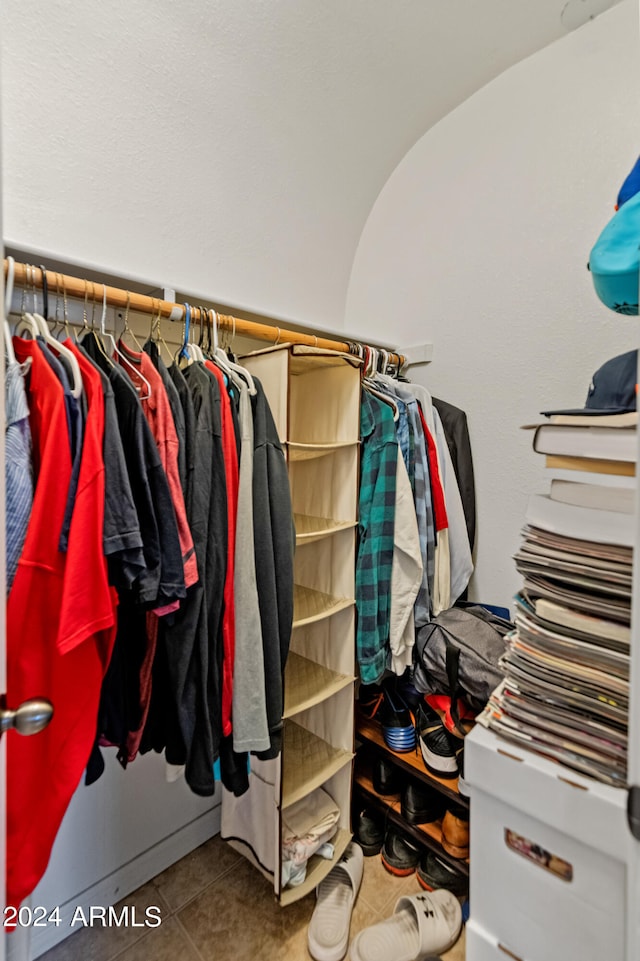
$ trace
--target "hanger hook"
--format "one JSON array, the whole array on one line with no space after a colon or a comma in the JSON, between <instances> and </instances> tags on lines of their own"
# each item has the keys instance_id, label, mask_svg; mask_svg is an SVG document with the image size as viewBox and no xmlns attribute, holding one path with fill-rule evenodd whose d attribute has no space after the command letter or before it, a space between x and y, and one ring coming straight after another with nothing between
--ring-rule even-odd
<instances>
[{"instance_id":1,"label":"hanger hook","mask_svg":"<svg viewBox=\"0 0 640 961\"><path fill-rule=\"evenodd\" d=\"M106 332L106 327L107 305L107 290L106 285L103 285L103 302L101 318L100 325L100 331L103 336Z\"/></svg>"},{"instance_id":2,"label":"hanger hook","mask_svg":"<svg viewBox=\"0 0 640 961\"><path fill-rule=\"evenodd\" d=\"M191 321L191 306L185 301L184 308L184 318L183 339L183 343L180 352L180 356L188 357L187 346L189 342Z\"/></svg>"},{"instance_id":3,"label":"hanger hook","mask_svg":"<svg viewBox=\"0 0 640 961\"><path fill-rule=\"evenodd\" d=\"M215 309L212 308L211 311L212 319L213 339L214 353L218 348L218 315Z\"/></svg>"},{"instance_id":4,"label":"hanger hook","mask_svg":"<svg viewBox=\"0 0 640 961\"><path fill-rule=\"evenodd\" d=\"M49 317L48 287L47 272L45 265L41 264L40 266L42 282L43 298L43 315L46 321Z\"/></svg>"},{"instance_id":5,"label":"hanger hook","mask_svg":"<svg viewBox=\"0 0 640 961\"><path fill-rule=\"evenodd\" d=\"M8 319L11 311L11 305L13 293L15 277L15 259L11 256L7 256L7 274L5 290L5 319Z\"/></svg>"}]
</instances>

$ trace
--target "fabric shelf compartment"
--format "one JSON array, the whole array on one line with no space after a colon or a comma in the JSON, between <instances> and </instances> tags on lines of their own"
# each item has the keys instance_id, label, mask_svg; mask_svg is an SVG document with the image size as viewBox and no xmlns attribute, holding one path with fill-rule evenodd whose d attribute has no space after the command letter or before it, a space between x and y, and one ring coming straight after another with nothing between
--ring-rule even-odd
<instances>
[{"instance_id":1,"label":"fabric shelf compartment","mask_svg":"<svg viewBox=\"0 0 640 961\"><path fill-rule=\"evenodd\" d=\"M335 529L340 529L336 525L353 526L357 521L357 490L352 478L357 477L359 465L359 446L350 444L330 451L322 458L296 460L289 457L289 473L294 514L302 518L302 528L296 523L296 529L299 535L314 530L312 524L317 523L316 530L323 530L322 524L333 524ZM306 521L307 517L314 520Z\"/></svg>"},{"instance_id":2,"label":"fabric shelf compartment","mask_svg":"<svg viewBox=\"0 0 640 961\"><path fill-rule=\"evenodd\" d=\"M323 665L290 651L285 672L285 693L284 718L291 717L308 708L320 703L329 697L352 684L355 679L353 675L349 676L336 673Z\"/></svg>"},{"instance_id":3,"label":"fabric shelf compartment","mask_svg":"<svg viewBox=\"0 0 640 961\"><path fill-rule=\"evenodd\" d=\"M349 441L341 443L327 443L323 444L311 443L299 443L287 442L288 458L289 462L295 462L309 460L317 460L344 448L350 448L354 446L353 442Z\"/></svg>"},{"instance_id":4,"label":"fabric shelf compartment","mask_svg":"<svg viewBox=\"0 0 640 961\"><path fill-rule=\"evenodd\" d=\"M294 606L293 629L315 621L326 618L341 610L352 606L355 602L353 598L339 598L295 584L294 591Z\"/></svg>"},{"instance_id":5,"label":"fabric shelf compartment","mask_svg":"<svg viewBox=\"0 0 640 961\"><path fill-rule=\"evenodd\" d=\"M315 854L309 861L305 880L302 884L289 888L284 888L281 893L280 900L281 905L285 906L294 902L312 892L315 888L338 862L344 853L352 837L351 830L339 829L332 842L335 848L333 857L330 861Z\"/></svg>"},{"instance_id":6,"label":"fabric shelf compartment","mask_svg":"<svg viewBox=\"0 0 640 961\"><path fill-rule=\"evenodd\" d=\"M310 543L324 538L339 531L354 528L356 523L355 521L340 521L300 514L294 514L294 520L296 531L296 543L298 546Z\"/></svg>"},{"instance_id":7,"label":"fabric shelf compartment","mask_svg":"<svg viewBox=\"0 0 640 961\"><path fill-rule=\"evenodd\" d=\"M337 674L353 676L355 672L353 642L355 623L355 605L350 605L326 617L297 625L292 633L290 651L321 664Z\"/></svg>"},{"instance_id":8,"label":"fabric shelf compartment","mask_svg":"<svg viewBox=\"0 0 640 961\"><path fill-rule=\"evenodd\" d=\"M355 598L354 583L355 557L355 540L353 528L335 532L332 536L315 541L309 544L302 544L297 547L294 563L294 583L337 598Z\"/></svg>"},{"instance_id":9,"label":"fabric shelf compartment","mask_svg":"<svg viewBox=\"0 0 640 961\"><path fill-rule=\"evenodd\" d=\"M306 796L351 762L353 754L343 749L333 746L323 739L290 719L285 721L282 767L282 807L285 808Z\"/></svg>"}]
</instances>

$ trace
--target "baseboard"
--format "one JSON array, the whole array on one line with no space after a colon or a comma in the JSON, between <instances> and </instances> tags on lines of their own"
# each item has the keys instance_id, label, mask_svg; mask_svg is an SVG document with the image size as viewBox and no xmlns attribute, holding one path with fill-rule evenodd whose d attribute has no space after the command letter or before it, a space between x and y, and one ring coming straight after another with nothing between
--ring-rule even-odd
<instances>
[{"instance_id":1,"label":"baseboard","mask_svg":"<svg viewBox=\"0 0 640 961\"><path fill-rule=\"evenodd\" d=\"M45 927L31 928L31 943L29 957L35 959L79 929L78 925L71 927L71 921L77 908L81 908L88 917L88 907L97 905L108 907L121 900L219 832L221 812L219 804L138 856L60 907L60 925L49 924Z\"/></svg>"}]
</instances>

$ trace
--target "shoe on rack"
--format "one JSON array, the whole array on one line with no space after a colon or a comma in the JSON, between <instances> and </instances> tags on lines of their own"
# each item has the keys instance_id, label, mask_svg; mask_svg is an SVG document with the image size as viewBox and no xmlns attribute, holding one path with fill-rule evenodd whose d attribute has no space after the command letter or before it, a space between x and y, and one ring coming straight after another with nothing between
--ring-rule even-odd
<instances>
[{"instance_id":1,"label":"shoe on rack","mask_svg":"<svg viewBox=\"0 0 640 961\"><path fill-rule=\"evenodd\" d=\"M416 721L417 736L425 766L429 772L441 778L452 779L458 776L457 750L459 746L456 739L444 728L437 712L433 711L424 700L417 706Z\"/></svg>"},{"instance_id":2,"label":"shoe on rack","mask_svg":"<svg viewBox=\"0 0 640 961\"><path fill-rule=\"evenodd\" d=\"M359 688L357 699L359 709L362 715L370 719L376 714L382 702L383 694L381 687L375 684L367 685L361 684Z\"/></svg>"},{"instance_id":3,"label":"shoe on rack","mask_svg":"<svg viewBox=\"0 0 640 961\"><path fill-rule=\"evenodd\" d=\"M385 828L384 817L377 812L367 808L359 812L356 818L355 829L355 839L362 850L364 855L368 857L373 856L379 853L383 845L385 834Z\"/></svg>"},{"instance_id":4,"label":"shoe on rack","mask_svg":"<svg viewBox=\"0 0 640 961\"><path fill-rule=\"evenodd\" d=\"M395 688L394 683L386 683L383 687L383 699L378 713L378 717L381 724L384 742L391 750L397 753L406 753L414 750L416 743L416 736L414 718L407 704Z\"/></svg>"},{"instance_id":5,"label":"shoe on rack","mask_svg":"<svg viewBox=\"0 0 640 961\"><path fill-rule=\"evenodd\" d=\"M446 889L457 896L465 895L468 890L468 878L448 864L434 853L428 852L420 861L416 871L418 882L426 890Z\"/></svg>"},{"instance_id":6,"label":"shoe on rack","mask_svg":"<svg viewBox=\"0 0 640 961\"><path fill-rule=\"evenodd\" d=\"M454 858L465 859L469 857L469 812L460 806L449 810L445 813L442 823L442 848Z\"/></svg>"},{"instance_id":7,"label":"shoe on rack","mask_svg":"<svg viewBox=\"0 0 640 961\"><path fill-rule=\"evenodd\" d=\"M384 796L400 794L403 788L405 782L405 778L401 771L390 761L383 757L379 757L374 762L372 777L373 787L377 794Z\"/></svg>"},{"instance_id":8,"label":"shoe on rack","mask_svg":"<svg viewBox=\"0 0 640 961\"><path fill-rule=\"evenodd\" d=\"M401 815L409 823L414 825L418 824L431 823L440 819L445 814L446 804L444 797L437 791L426 786L415 780L408 780L401 799Z\"/></svg>"},{"instance_id":9,"label":"shoe on rack","mask_svg":"<svg viewBox=\"0 0 640 961\"><path fill-rule=\"evenodd\" d=\"M381 861L386 870L396 876L408 876L415 872L420 856L420 851L415 845L393 828L388 828L381 851Z\"/></svg>"},{"instance_id":10,"label":"shoe on rack","mask_svg":"<svg viewBox=\"0 0 640 961\"><path fill-rule=\"evenodd\" d=\"M424 699L430 708L438 714L445 729L458 739L463 739L472 729L475 723L476 712L472 711L462 697L454 699L447 695L437 694L426 694Z\"/></svg>"}]
</instances>

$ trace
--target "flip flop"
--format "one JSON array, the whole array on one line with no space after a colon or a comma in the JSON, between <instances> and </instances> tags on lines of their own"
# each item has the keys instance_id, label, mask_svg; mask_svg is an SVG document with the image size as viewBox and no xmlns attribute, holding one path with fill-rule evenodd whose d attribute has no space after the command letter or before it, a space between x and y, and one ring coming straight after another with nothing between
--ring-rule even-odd
<instances>
[{"instance_id":1,"label":"flip flop","mask_svg":"<svg viewBox=\"0 0 640 961\"><path fill-rule=\"evenodd\" d=\"M347 847L342 857L323 880L316 888L317 901L308 927L308 947L310 955L317 961L341 961L347 952L352 911L361 883L363 871L363 851L353 840Z\"/></svg>"},{"instance_id":2,"label":"flip flop","mask_svg":"<svg viewBox=\"0 0 640 961\"><path fill-rule=\"evenodd\" d=\"M350 953L351 961L421 961L429 956L447 951L457 940L462 924L462 911L458 899L449 891L439 890L400 898L391 917L361 931L352 942Z\"/></svg>"}]
</instances>

